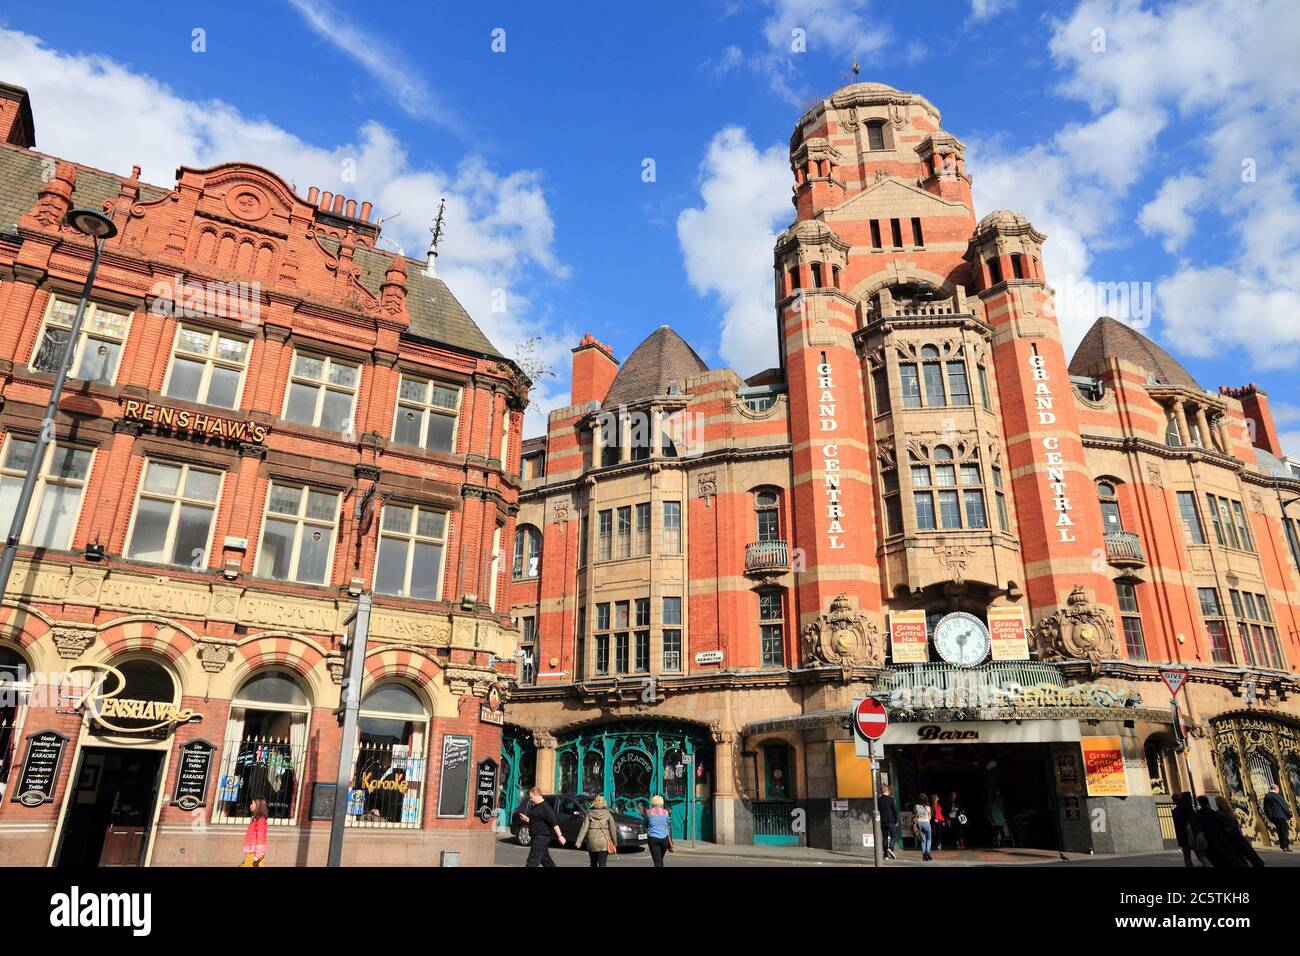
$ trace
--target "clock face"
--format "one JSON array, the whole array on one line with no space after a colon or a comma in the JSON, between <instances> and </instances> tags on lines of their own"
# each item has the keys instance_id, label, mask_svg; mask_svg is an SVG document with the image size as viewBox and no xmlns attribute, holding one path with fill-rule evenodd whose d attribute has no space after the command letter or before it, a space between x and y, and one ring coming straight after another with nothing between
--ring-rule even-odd
<instances>
[{"instance_id":1,"label":"clock face","mask_svg":"<svg viewBox=\"0 0 1300 956\"><path fill-rule=\"evenodd\" d=\"M936 650L943 659L954 666L972 667L984 661L990 650L990 638L987 628L977 617L966 612L954 612L945 616L935 625L933 639Z\"/></svg>"}]
</instances>

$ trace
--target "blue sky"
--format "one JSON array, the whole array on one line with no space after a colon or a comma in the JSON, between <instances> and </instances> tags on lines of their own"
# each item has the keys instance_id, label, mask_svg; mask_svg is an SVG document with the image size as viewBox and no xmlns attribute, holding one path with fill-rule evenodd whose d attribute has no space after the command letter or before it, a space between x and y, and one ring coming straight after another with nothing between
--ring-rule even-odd
<instances>
[{"instance_id":1,"label":"blue sky","mask_svg":"<svg viewBox=\"0 0 1300 956\"><path fill-rule=\"evenodd\" d=\"M1021 210L1046 234L1048 279L1061 291L1066 342L1072 346L1098 312L1095 283L1136 283L1130 319L1175 354L1207 388L1256 381L1269 391L1291 450L1300 454L1300 387L1293 372L1300 354L1300 68L1289 46L1300 33L1300 5L1288 0L1141 3L1136 0L933 0L925 5L864 0L668 0L663 3L389 3L382 5L266 0L256 3L138 3L131 17L104 4L31 3L0 13L0 78L32 91L38 148L124 174L137 162L150 182L169 185L176 165L248 159L276 169L305 193L310 184L374 202L392 241L420 257L438 198L449 197L449 223L439 271L504 353L531 336L557 376L541 380L528 431L541 432L544 410L567 402L568 349L588 330L625 355L658 324L673 324L712 365L730 365L746 376L775 361L770 272L772 238L791 218L787 145L794 122L808 104L843 84L855 54L866 78L923 93L942 110L945 128L966 142L979 215L1003 206Z\"/></svg>"}]
</instances>

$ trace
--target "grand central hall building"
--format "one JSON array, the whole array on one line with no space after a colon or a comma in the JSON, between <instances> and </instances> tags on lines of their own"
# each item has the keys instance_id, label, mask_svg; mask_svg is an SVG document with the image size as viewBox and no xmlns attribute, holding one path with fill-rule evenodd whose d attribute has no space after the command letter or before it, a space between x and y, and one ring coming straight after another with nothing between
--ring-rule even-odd
<instances>
[{"instance_id":1,"label":"grand central hall building","mask_svg":"<svg viewBox=\"0 0 1300 956\"><path fill-rule=\"evenodd\" d=\"M1002 843L1083 852L1143 852L1172 845L1171 795L1186 790L1229 798L1250 838L1271 845L1260 802L1274 782L1293 806L1300 795L1300 705L1296 699L1300 479L1287 468L1264 390L1247 383L1206 388L1149 338L1116 319L1099 316L1071 358L1064 350L1041 254L1045 236L1015 211L975 212L964 148L925 96L861 82L836 91L799 118L790 142L794 219L774 243L773 324L780 365L748 378L706 364L679 333L663 325L621 360L590 334L573 349L572 403L550 413L546 436L523 442L519 510L506 551L520 654L502 736L501 806L535 783L548 793L606 796L617 810L635 810L662 793L678 836L732 843L787 843L866 852L871 783L848 726L852 701L873 694L889 702L891 724L880 744L881 771L905 805L920 792L961 795L968 846ZM1176 726L1161 669L1187 669Z\"/></svg>"}]
</instances>

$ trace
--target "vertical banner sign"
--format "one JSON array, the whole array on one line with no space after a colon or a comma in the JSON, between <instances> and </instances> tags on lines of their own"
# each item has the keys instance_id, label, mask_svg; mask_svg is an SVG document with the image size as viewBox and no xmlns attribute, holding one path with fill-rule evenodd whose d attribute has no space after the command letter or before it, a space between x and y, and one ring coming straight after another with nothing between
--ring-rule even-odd
<instances>
[{"instance_id":1,"label":"vertical banner sign","mask_svg":"<svg viewBox=\"0 0 1300 956\"><path fill-rule=\"evenodd\" d=\"M924 610L890 611L890 626L891 660L893 664L914 663L925 663L928 659L926 624L926 615Z\"/></svg>"},{"instance_id":2,"label":"vertical banner sign","mask_svg":"<svg viewBox=\"0 0 1300 956\"><path fill-rule=\"evenodd\" d=\"M1121 741L1118 736L1082 737L1081 742L1088 796L1130 796L1124 768Z\"/></svg>"},{"instance_id":3,"label":"vertical banner sign","mask_svg":"<svg viewBox=\"0 0 1300 956\"><path fill-rule=\"evenodd\" d=\"M991 659L996 661L1003 660L1029 660L1029 650L1023 608L1015 607L990 607L987 613L988 625L991 641Z\"/></svg>"},{"instance_id":4,"label":"vertical banner sign","mask_svg":"<svg viewBox=\"0 0 1300 956\"><path fill-rule=\"evenodd\" d=\"M498 766L495 760L488 758L481 761L477 766L475 800L475 815L484 823L488 823L495 814L498 789Z\"/></svg>"},{"instance_id":5,"label":"vertical banner sign","mask_svg":"<svg viewBox=\"0 0 1300 956\"><path fill-rule=\"evenodd\" d=\"M181 746L173 794L172 804L184 810L193 810L206 804L212 760L217 748L206 740L198 739Z\"/></svg>"},{"instance_id":6,"label":"vertical banner sign","mask_svg":"<svg viewBox=\"0 0 1300 956\"><path fill-rule=\"evenodd\" d=\"M847 547L841 539L846 533L842 521L845 515L841 499L841 463L838 443L823 438L821 448L823 471L823 488L829 522L826 533L828 550L839 550ZM825 360L825 353L821 353L824 361L817 366L819 394L818 401L820 433L834 433L838 427L836 394L832 368Z\"/></svg>"},{"instance_id":7,"label":"vertical banner sign","mask_svg":"<svg viewBox=\"0 0 1300 956\"><path fill-rule=\"evenodd\" d=\"M57 784L65 747L69 737L53 729L29 735L27 739L27 748L18 782L12 800L28 807L36 807L53 800L53 794Z\"/></svg>"}]
</instances>

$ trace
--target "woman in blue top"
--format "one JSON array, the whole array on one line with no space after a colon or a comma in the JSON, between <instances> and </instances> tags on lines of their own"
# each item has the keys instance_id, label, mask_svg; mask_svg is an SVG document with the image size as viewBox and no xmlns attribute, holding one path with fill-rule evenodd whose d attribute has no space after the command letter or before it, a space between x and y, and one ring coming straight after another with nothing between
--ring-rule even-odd
<instances>
[{"instance_id":1,"label":"woman in blue top","mask_svg":"<svg viewBox=\"0 0 1300 956\"><path fill-rule=\"evenodd\" d=\"M664 797L656 794L652 797L651 805L646 812L648 835L648 847L655 867L662 868L665 852L671 852L673 848L672 844L669 812L665 807Z\"/></svg>"}]
</instances>

